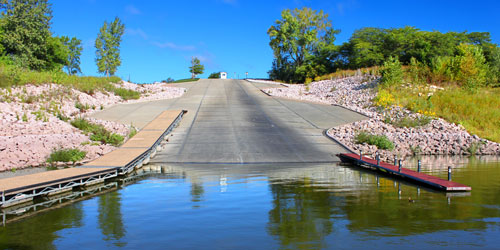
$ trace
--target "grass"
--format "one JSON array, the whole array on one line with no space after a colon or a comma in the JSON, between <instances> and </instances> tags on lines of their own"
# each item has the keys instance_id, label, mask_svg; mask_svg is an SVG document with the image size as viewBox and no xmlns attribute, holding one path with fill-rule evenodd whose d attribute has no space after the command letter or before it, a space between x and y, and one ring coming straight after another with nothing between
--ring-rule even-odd
<instances>
[{"instance_id":1,"label":"grass","mask_svg":"<svg viewBox=\"0 0 500 250\"><path fill-rule=\"evenodd\" d=\"M370 145L374 145L378 147L377 148L381 149L392 150L394 149L394 144L384 135L374 135L364 131L361 131L355 136L355 140L356 144L361 144L366 143Z\"/></svg>"},{"instance_id":2,"label":"grass","mask_svg":"<svg viewBox=\"0 0 500 250\"><path fill-rule=\"evenodd\" d=\"M54 150L50 155L46 161L52 165L57 162L70 162L74 165L79 161L85 158L86 154L87 153L78 149L61 149L57 150Z\"/></svg>"},{"instance_id":3,"label":"grass","mask_svg":"<svg viewBox=\"0 0 500 250\"><path fill-rule=\"evenodd\" d=\"M71 121L71 125L79 129L89 136L90 133L90 140L95 141L101 142L105 144L110 144L114 146L118 146L123 143L124 137L116 133L112 133L107 130L101 125L91 123L85 119L81 118L78 118Z\"/></svg>"},{"instance_id":4,"label":"grass","mask_svg":"<svg viewBox=\"0 0 500 250\"><path fill-rule=\"evenodd\" d=\"M173 83L179 83L190 82L197 81L201 78L190 78L186 79L182 79L171 82Z\"/></svg>"},{"instance_id":5,"label":"grass","mask_svg":"<svg viewBox=\"0 0 500 250\"><path fill-rule=\"evenodd\" d=\"M412 118L414 117L405 117L397 119L392 119L388 116L386 116L384 122L392 125L399 128L410 127L417 127L424 126L428 124L432 121L432 118L427 116L423 116Z\"/></svg>"},{"instance_id":6,"label":"grass","mask_svg":"<svg viewBox=\"0 0 500 250\"><path fill-rule=\"evenodd\" d=\"M132 124L130 130L128 137L128 138L132 138L133 136L137 134L137 130Z\"/></svg>"},{"instance_id":7,"label":"grass","mask_svg":"<svg viewBox=\"0 0 500 250\"><path fill-rule=\"evenodd\" d=\"M349 77L354 76L360 73L363 75L367 75L366 74L374 76L380 76L380 72L381 68L377 66L373 66L375 67L363 68L362 68L358 70L337 70L336 72L321 76L317 77L314 79L315 81L324 80L328 80L332 79Z\"/></svg>"},{"instance_id":8,"label":"grass","mask_svg":"<svg viewBox=\"0 0 500 250\"><path fill-rule=\"evenodd\" d=\"M59 84L70 87L93 96L93 94L98 91L106 91L111 92L125 100L136 99L140 97L140 92L117 87L111 83L117 83L122 82L120 78L115 76L109 77L99 77L85 76L69 75L62 71L46 72L42 72L25 69L12 65L0 64L0 88L7 88L21 86L28 84L37 85L51 83Z\"/></svg>"},{"instance_id":9,"label":"grass","mask_svg":"<svg viewBox=\"0 0 500 250\"><path fill-rule=\"evenodd\" d=\"M431 95L425 86L419 85L415 85L408 87L394 87L386 91L390 93L394 99L394 104L403 106L415 112L440 117L450 122L462 125L470 133L495 142L500 142L500 107L500 88L480 88L475 92L468 91L456 86L447 86L444 90L440 90Z\"/></svg>"}]
</instances>

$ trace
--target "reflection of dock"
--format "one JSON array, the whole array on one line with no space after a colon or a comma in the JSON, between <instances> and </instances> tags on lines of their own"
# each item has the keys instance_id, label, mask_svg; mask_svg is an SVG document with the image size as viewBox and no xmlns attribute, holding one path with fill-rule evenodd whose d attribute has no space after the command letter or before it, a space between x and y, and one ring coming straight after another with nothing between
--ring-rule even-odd
<instances>
[{"instance_id":1,"label":"reflection of dock","mask_svg":"<svg viewBox=\"0 0 500 250\"><path fill-rule=\"evenodd\" d=\"M390 175L396 177L408 180L419 184L428 186L437 189L445 191L470 191L471 187L458 183L446 180L441 179L437 177L429 175L415 171L409 169L403 168L383 162L378 161L365 157L360 157L360 155L350 153L348 154L339 154L340 159L344 162L352 163L365 168L377 170Z\"/></svg>"},{"instance_id":2,"label":"reflection of dock","mask_svg":"<svg viewBox=\"0 0 500 250\"><path fill-rule=\"evenodd\" d=\"M107 184L101 184L95 185L77 192L69 192L62 195L56 195L49 197L44 201L26 205L22 206L12 206L8 208L2 210L1 214L2 218L1 224L3 225L29 217L44 212L74 203L83 200L103 194L113 190L116 190L118 186L118 182L112 182Z\"/></svg>"},{"instance_id":3,"label":"reflection of dock","mask_svg":"<svg viewBox=\"0 0 500 250\"><path fill-rule=\"evenodd\" d=\"M76 187L95 184L105 180L129 173L147 163L151 157L155 155L157 150L161 149L162 143L166 137L180 121L183 115L187 111L164 111L121 147L99 158L80 167L51 171L28 175L9 178L0 180L0 185L1 199L0 204L2 207L9 206L29 201L38 196L47 195L69 191Z\"/></svg>"}]
</instances>

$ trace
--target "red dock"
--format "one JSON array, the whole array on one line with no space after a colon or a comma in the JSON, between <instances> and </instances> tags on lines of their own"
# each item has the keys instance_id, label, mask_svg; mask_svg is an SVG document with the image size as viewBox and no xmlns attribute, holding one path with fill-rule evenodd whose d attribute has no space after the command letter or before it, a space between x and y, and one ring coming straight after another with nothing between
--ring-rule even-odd
<instances>
[{"instance_id":1,"label":"red dock","mask_svg":"<svg viewBox=\"0 0 500 250\"><path fill-rule=\"evenodd\" d=\"M399 171L399 167L382 161L378 165L376 160L370 158L364 157L360 157L360 155L352 153L346 154L340 154L338 155L342 162L351 163L366 168L374 169L396 177L407 179L411 181L419 184L424 185L437 189L445 191L471 191L471 187L458 183L446 180L433 176L419 172L404 168Z\"/></svg>"}]
</instances>

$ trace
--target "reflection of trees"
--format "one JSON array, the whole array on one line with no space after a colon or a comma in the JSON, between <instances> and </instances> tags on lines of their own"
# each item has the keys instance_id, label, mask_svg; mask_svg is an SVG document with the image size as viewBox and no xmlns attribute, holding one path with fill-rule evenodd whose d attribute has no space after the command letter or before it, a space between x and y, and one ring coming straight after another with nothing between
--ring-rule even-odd
<instances>
[{"instance_id":1,"label":"reflection of trees","mask_svg":"<svg viewBox=\"0 0 500 250\"><path fill-rule=\"evenodd\" d=\"M332 232L333 222L331 218L335 211L335 197L331 196L329 192L322 192L320 187L310 185L308 178L303 180L296 180L287 183L271 184L271 190L273 197L273 208L269 213L269 217L268 230L270 234L278 236L281 242L282 248L287 248L312 249L324 247L322 240Z\"/></svg>"},{"instance_id":2,"label":"reflection of trees","mask_svg":"<svg viewBox=\"0 0 500 250\"><path fill-rule=\"evenodd\" d=\"M53 243L58 237L57 232L66 228L81 227L83 218L82 203L74 204L46 212L18 222L9 224L5 227L0 227L0 249L55 249Z\"/></svg>"},{"instance_id":3,"label":"reflection of trees","mask_svg":"<svg viewBox=\"0 0 500 250\"><path fill-rule=\"evenodd\" d=\"M122 219L121 208L121 198L119 192L112 192L107 194L99 196L98 204L99 208L99 214L98 218L99 226L102 232L106 236L105 241L114 240L120 240L125 234L125 230ZM122 245L124 244L118 243L116 245Z\"/></svg>"},{"instance_id":4,"label":"reflection of trees","mask_svg":"<svg viewBox=\"0 0 500 250\"><path fill-rule=\"evenodd\" d=\"M191 196L191 201L194 202L198 202L202 200L204 192L204 188L203 188L202 184L193 182L191 184L191 188L190 192Z\"/></svg>"},{"instance_id":5,"label":"reflection of trees","mask_svg":"<svg viewBox=\"0 0 500 250\"><path fill-rule=\"evenodd\" d=\"M424 233L430 233L445 230L480 230L488 228L490 224L485 218L500 218L500 212L498 205L500 201L500 192L488 187L498 187L498 180L500 176L500 163L481 164L479 170L476 162L469 162L468 166L460 169L460 175L456 175L455 181L468 184L474 188L470 196L460 197L452 197L449 205L445 193L430 193L426 192L420 197L415 197L415 188L402 184L402 200L398 199L397 189L382 189L363 192L357 196L347 198L350 202L341 207L350 222L348 228L353 231L364 231L370 234L410 235ZM415 204L408 202L409 195L416 200ZM384 228L383 232L378 229Z\"/></svg>"}]
</instances>

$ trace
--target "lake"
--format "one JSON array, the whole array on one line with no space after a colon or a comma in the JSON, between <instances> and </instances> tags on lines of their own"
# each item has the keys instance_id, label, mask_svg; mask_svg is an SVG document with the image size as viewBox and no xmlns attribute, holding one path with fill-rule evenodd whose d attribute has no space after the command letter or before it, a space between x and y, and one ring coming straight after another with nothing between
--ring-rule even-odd
<instances>
[{"instance_id":1,"label":"lake","mask_svg":"<svg viewBox=\"0 0 500 250\"><path fill-rule=\"evenodd\" d=\"M350 166L334 165L187 165L147 166L138 172L137 176L88 188L67 198L62 194L49 200L38 201L39 206L4 210L6 226L0 228L0 247L15 249L111 249L115 248L136 249L342 249L358 248L385 249L392 246L414 249L463 248L499 248L500 239L500 158L496 157L423 157L422 172L446 178L448 165L453 166L453 180L473 187L470 193L448 193L438 192ZM405 161L405 165L416 169L416 158Z\"/></svg>"}]
</instances>

